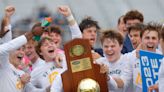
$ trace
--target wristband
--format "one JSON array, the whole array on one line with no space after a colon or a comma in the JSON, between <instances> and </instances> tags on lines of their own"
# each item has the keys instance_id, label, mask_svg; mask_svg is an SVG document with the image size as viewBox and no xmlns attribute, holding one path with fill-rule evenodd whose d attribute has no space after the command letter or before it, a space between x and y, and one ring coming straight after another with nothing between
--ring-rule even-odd
<instances>
[{"instance_id":1,"label":"wristband","mask_svg":"<svg viewBox=\"0 0 164 92\"><path fill-rule=\"evenodd\" d=\"M72 14L70 16L66 17L67 21L71 21L75 19L74 18Z\"/></svg>"}]
</instances>

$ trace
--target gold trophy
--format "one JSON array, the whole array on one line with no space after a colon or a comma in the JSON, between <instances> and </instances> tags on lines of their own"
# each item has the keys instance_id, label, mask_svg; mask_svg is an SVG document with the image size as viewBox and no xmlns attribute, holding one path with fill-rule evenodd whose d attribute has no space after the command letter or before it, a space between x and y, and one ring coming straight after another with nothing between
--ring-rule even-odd
<instances>
[{"instance_id":1,"label":"gold trophy","mask_svg":"<svg viewBox=\"0 0 164 92\"><path fill-rule=\"evenodd\" d=\"M94 80L90 78L86 78L86 79L81 80L78 86L78 90L77 88L78 92L100 92L100 87L98 83Z\"/></svg>"}]
</instances>

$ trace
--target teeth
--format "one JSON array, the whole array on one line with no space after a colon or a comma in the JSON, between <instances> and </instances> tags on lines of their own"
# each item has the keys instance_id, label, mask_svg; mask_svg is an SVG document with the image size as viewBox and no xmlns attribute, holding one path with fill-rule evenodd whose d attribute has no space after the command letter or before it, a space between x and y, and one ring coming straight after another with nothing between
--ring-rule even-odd
<instances>
[{"instance_id":1,"label":"teeth","mask_svg":"<svg viewBox=\"0 0 164 92\"><path fill-rule=\"evenodd\" d=\"M29 56L31 55L31 52L30 52L25 55Z\"/></svg>"},{"instance_id":2,"label":"teeth","mask_svg":"<svg viewBox=\"0 0 164 92\"><path fill-rule=\"evenodd\" d=\"M154 46L147 46L147 48L154 48Z\"/></svg>"},{"instance_id":3,"label":"teeth","mask_svg":"<svg viewBox=\"0 0 164 92\"><path fill-rule=\"evenodd\" d=\"M107 54L108 56L112 56L113 54L112 52L111 54Z\"/></svg>"},{"instance_id":4,"label":"teeth","mask_svg":"<svg viewBox=\"0 0 164 92\"><path fill-rule=\"evenodd\" d=\"M23 58L23 54L18 54L17 58L21 60Z\"/></svg>"},{"instance_id":5,"label":"teeth","mask_svg":"<svg viewBox=\"0 0 164 92\"><path fill-rule=\"evenodd\" d=\"M146 48L154 48L154 45L150 44L146 46L148 47Z\"/></svg>"}]
</instances>

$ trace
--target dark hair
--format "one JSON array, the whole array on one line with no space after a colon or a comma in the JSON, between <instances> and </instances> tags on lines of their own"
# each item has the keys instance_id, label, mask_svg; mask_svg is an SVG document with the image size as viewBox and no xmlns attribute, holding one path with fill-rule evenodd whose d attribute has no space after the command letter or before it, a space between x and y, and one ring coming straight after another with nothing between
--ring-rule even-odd
<instances>
[{"instance_id":1,"label":"dark hair","mask_svg":"<svg viewBox=\"0 0 164 92\"><path fill-rule=\"evenodd\" d=\"M115 30L110 29L105 31L104 31L101 36L101 40L100 38L102 45L104 41L104 40L108 38L112 40L116 40L115 39L118 41L119 45L122 45L123 43L123 39L124 41L123 35L119 32Z\"/></svg>"},{"instance_id":2,"label":"dark hair","mask_svg":"<svg viewBox=\"0 0 164 92\"><path fill-rule=\"evenodd\" d=\"M79 25L79 27L82 33L83 33L84 29L91 27L93 27L93 26L97 28L97 29L101 29L100 28L97 21L94 21L91 17L87 17L86 19L85 17Z\"/></svg>"},{"instance_id":3,"label":"dark hair","mask_svg":"<svg viewBox=\"0 0 164 92\"><path fill-rule=\"evenodd\" d=\"M158 36L159 40L160 38L160 36L161 24L153 22L149 22L149 24L148 22L146 26L145 24L145 27L143 31L141 31L140 35L141 39L143 35L146 31L150 31L148 32L153 31L157 32Z\"/></svg>"},{"instance_id":4,"label":"dark hair","mask_svg":"<svg viewBox=\"0 0 164 92\"><path fill-rule=\"evenodd\" d=\"M42 45L46 40L54 42L53 41L51 38L47 37L43 37L38 43L36 47L35 48L36 52L39 56L40 58L44 60L43 56L39 53L41 53L41 47Z\"/></svg>"},{"instance_id":5,"label":"dark hair","mask_svg":"<svg viewBox=\"0 0 164 92\"><path fill-rule=\"evenodd\" d=\"M140 31L140 32L144 30L145 29L145 25L141 23L137 23L137 24L132 25L127 28L128 29L128 33L129 33L133 30Z\"/></svg>"},{"instance_id":6,"label":"dark hair","mask_svg":"<svg viewBox=\"0 0 164 92\"><path fill-rule=\"evenodd\" d=\"M130 10L132 11L127 12L124 17L124 23L127 24L125 23L129 20L131 20L137 19L141 22L145 21L144 20L143 14L136 10Z\"/></svg>"}]
</instances>

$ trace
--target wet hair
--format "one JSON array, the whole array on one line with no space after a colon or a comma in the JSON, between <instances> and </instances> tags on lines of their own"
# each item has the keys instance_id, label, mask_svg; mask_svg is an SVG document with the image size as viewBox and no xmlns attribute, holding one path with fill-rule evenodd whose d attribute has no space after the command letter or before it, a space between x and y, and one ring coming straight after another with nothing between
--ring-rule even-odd
<instances>
[{"instance_id":1,"label":"wet hair","mask_svg":"<svg viewBox=\"0 0 164 92\"><path fill-rule=\"evenodd\" d=\"M104 40L109 38L109 39L113 40L117 40L120 46L121 45L123 44L123 39L124 41L123 35L119 32L115 30L109 29L110 30L105 30L104 33L103 31L100 39L102 44L103 44Z\"/></svg>"},{"instance_id":2,"label":"wet hair","mask_svg":"<svg viewBox=\"0 0 164 92\"><path fill-rule=\"evenodd\" d=\"M162 26L161 25L161 24L153 22L150 22L146 24L144 29L145 30L141 31L140 36L142 38L144 33L147 31L150 31L148 32L153 31L157 32L159 40L160 38L160 31Z\"/></svg>"},{"instance_id":3,"label":"wet hair","mask_svg":"<svg viewBox=\"0 0 164 92\"><path fill-rule=\"evenodd\" d=\"M46 40L54 42L53 41L51 38L47 37L43 37L38 43L36 47L35 48L36 52L39 56L40 58L44 60L43 56L39 54L42 52L41 51L41 47L42 45Z\"/></svg>"},{"instance_id":4,"label":"wet hair","mask_svg":"<svg viewBox=\"0 0 164 92\"><path fill-rule=\"evenodd\" d=\"M99 31L100 28L97 21L93 20L91 17L87 17L86 19L85 17L79 25L79 27L82 33L83 33L84 29L92 27L96 27Z\"/></svg>"},{"instance_id":5,"label":"wet hair","mask_svg":"<svg viewBox=\"0 0 164 92\"><path fill-rule=\"evenodd\" d=\"M140 32L144 30L145 29L145 25L141 23L137 23L137 24L132 25L127 28L128 29L128 33L129 33L133 30L140 31Z\"/></svg>"},{"instance_id":6,"label":"wet hair","mask_svg":"<svg viewBox=\"0 0 164 92\"><path fill-rule=\"evenodd\" d=\"M124 17L124 23L127 24L125 23L129 20L131 20L137 19L141 22L145 21L144 20L143 14L141 13L137 10L132 10L128 12L127 12Z\"/></svg>"}]
</instances>

